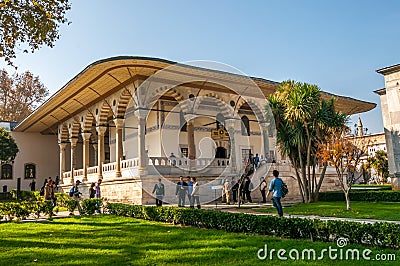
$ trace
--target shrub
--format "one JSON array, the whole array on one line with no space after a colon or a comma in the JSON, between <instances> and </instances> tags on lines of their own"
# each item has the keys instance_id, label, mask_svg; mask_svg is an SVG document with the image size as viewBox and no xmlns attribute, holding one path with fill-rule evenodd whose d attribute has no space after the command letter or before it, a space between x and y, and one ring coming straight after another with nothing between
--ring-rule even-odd
<instances>
[{"instance_id":1,"label":"shrub","mask_svg":"<svg viewBox=\"0 0 400 266\"><path fill-rule=\"evenodd\" d=\"M102 199L92 198L90 199L86 199L82 201L82 210L83 214L87 214L91 215L95 213L96 210L100 210L99 209L102 205Z\"/></svg>"},{"instance_id":2,"label":"shrub","mask_svg":"<svg viewBox=\"0 0 400 266\"><path fill-rule=\"evenodd\" d=\"M17 200L37 200L41 197L38 191L25 191L21 190L20 193L20 198ZM17 198L17 191L18 190L14 189L10 191L10 192L12 199L16 200Z\"/></svg>"},{"instance_id":3,"label":"shrub","mask_svg":"<svg viewBox=\"0 0 400 266\"><path fill-rule=\"evenodd\" d=\"M316 219L286 218L280 218L275 216L246 214L242 213L231 213L219 211L190 209L171 207L160 207L131 205L116 203L108 203L105 208L111 214L122 216L126 216L153 221L170 222L177 224L187 225L212 229L223 230L229 232L237 232L267 235L297 239L310 239L313 241L318 241L331 242L340 237L345 237L352 243L384 247L400 248L400 225L393 223L376 223L372 224L343 221L323 221Z\"/></svg>"},{"instance_id":4,"label":"shrub","mask_svg":"<svg viewBox=\"0 0 400 266\"><path fill-rule=\"evenodd\" d=\"M378 202L400 202L400 191L385 190L379 191L360 191L356 190L350 192L350 201L357 201ZM345 197L343 191L335 191L333 192L320 192L318 197L319 201L345 201Z\"/></svg>"}]
</instances>

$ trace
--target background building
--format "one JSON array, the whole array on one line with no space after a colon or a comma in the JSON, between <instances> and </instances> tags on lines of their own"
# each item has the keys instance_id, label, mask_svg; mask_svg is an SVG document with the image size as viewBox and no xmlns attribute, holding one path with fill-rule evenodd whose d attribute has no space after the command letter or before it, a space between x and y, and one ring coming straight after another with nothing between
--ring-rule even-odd
<instances>
[{"instance_id":1,"label":"background building","mask_svg":"<svg viewBox=\"0 0 400 266\"><path fill-rule=\"evenodd\" d=\"M384 128L387 148L389 169L389 175L391 179L393 189L400 189L399 183L400 179L400 84L399 86L400 78L400 64L398 64L377 70L378 73L384 75L385 84L385 88L374 91L380 96Z\"/></svg>"}]
</instances>

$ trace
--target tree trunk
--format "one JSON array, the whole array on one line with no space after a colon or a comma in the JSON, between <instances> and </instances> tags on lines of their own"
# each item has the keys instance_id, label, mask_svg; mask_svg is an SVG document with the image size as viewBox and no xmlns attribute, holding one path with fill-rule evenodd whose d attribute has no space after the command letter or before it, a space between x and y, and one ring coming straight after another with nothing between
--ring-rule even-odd
<instances>
[{"instance_id":1,"label":"tree trunk","mask_svg":"<svg viewBox=\"0 0 400 266\"><path fill-rule=\"evenodd\" d=\"M318 183L315 191L315 194L314 199L316 203L318 201L319 191L322 185L325 175L328 163L324 163L324 166L320 175Z\"/></svg>"},{"instance_id":2,"label":"tree trunk","mask_svg":"<svg viewBox=\"0 0 400 266\"><path fill-rule=\"evenodd\" d=\"M298 172L298 170L299 169L295 168L296 176L298 181L299 189L300 194L302 198L302 203L305 203L304 192L303 194L304 187L302 183L301 178Z\"/></svg>"},{"instance_id":3,"label":"tree trunk","mask_svg":"<svg viewBox=\"0 0 400 266\"><path fill-rule=\"evenodd\" d=\"M344 191L346 200L346 210L349 211L350 209L350 198L349 194L350 190L346 190L348 191Z\"/></svg>"}]
</instances>

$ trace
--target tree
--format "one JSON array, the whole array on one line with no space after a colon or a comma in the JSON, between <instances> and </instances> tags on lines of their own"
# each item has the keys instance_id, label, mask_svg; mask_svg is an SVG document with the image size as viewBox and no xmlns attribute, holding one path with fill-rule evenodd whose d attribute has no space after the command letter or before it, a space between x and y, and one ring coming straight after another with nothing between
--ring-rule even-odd
<instances>
[{"instance_id":1,"label":"tree","mask_svg":"<svg viewBox=\"0 0 400 266\"><path fill-rule=\"evenodd\" d=\"M2 128L0 128L0 160L1 164L4 162L10 162L14 160L16 156L19 151L17 145L12 137L9 133L9 132Z\"/></svg>"},{"instance_id":2,"label":"tree","mask_svg":"<svg viewBox=\"0 0 400 266\"><path fill-rule=\"evenodd\" d=\"M375 152L375 156L373 157L368 158L368 161L373 169L378 173L379 179L380 182L384 182L387 180L389 173L388 162L387 153L384 151L380 150Z\"/></svg>"},{"instance_id":3,"label":"tree","mask_svg":"<svg viewBox=\"0 0 400 266\"><path fill-rule=\"evenodd\" d=\"M44 45L53 47L55 42L59 37L59 26L64 23L68 22L65 16L70 7L69 0L0 0L0 55L9 65L13 65L13 61L16 57L16 50L18 49L28 53L28 48L32 53Z\"/></svg>"},{"instance_id":4,"label":"tree","mask_svg":"<svg viewBox=\"0 0 400 266\"><path fill-rule=\"evenodd\" d=\"M335 110L335 103L333 98L328 101L322 99L319 86L289 80L282 83L276 92L268 98L277 129L277 143L281 153L289 158L296 172L296 176L301 196L304 202L317 201L319 192L325 175L327 164L324 164L318 180L317 178L316 169L319 163L317 155L320 145L326 142L337 128L342 128L347 119L346 115Z\"/></svg>"},{"instance_id":5,"label":"tree","mask_svg":"<svg viewBox=\"0 0 400 266\"><path fill-rule=\"evenodd\" d=\"M328 163L334 167L336 171L340 186L345 195L346 203L346 209L350 211L350 196L349 196L352 186L359 178L363 176L363 168L362 159L367 153L368 144L366 140L360 137L346 138L344 132L341 134L333 134L331 140L322 146L318 154L321 158L323 162Z\"/></svg>"},{"instance_id":6,"label":"tree","mask_svg":"<svg viewBox=\"0 0 400 266\"><path fill-rule=\"evenodd\" d=\"M43 102L48 95L48 90L40 81L38 76L34 77L33 74L28 71L20 75L16 73L11 78L5 70L0 70L0 120L19 122L29 115L38 105Z\"/></svg>"}]
</instances>

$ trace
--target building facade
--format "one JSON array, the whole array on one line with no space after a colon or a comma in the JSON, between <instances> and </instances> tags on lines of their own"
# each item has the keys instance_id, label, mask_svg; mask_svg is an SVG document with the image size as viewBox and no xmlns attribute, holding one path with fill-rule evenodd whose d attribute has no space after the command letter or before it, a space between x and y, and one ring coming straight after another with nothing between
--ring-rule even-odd
<instances>
[{"instance_id":1,"label":"building facade","mask_svg":"<svg viewBox=\"0 0 400 266\"><path fill-rule=\"evenodd\" d=\"M393 189L400 190L400 112L400 64L398 64L377 70L377 73L384 75L385 88L375 91L380 96L384 128L387 148L389 169L389 175L391 179Z\"/></svg>"},{"instance_id":2,"label":"building facade","mask_svg":"<svg viewBox=\"0 0 400 266\"><path fill-rule=\"evenodd\" d=\"M281 157L275 146L275 126L266 98L278 88L279 83L259 78L254 78L221 70L185 65L161 59L138 57L118 57L98 61L87 67L15 128L16 132L46 135L56 138L50 145L58 145L58 172L53 174L61 176L62 188L67 190L76 179L88 184L102 178L103 195L110 200L142 204L152 203L152 189L158 178L162 178L168 192L164 200L175 203L175 184L180 176L197 176L201 181L203 202L211 201L217 192L213 190L222 180L238 177L245 170L250 154L259 156L263 164L255 176L267 175L272 161L277 161L281 171L287 173L287 178L291 179L290 164ZM375 104L324 93L325 98L336 97L339 110L351 114L363 112L374 108Z\"/></svg>"}]
</instances>

